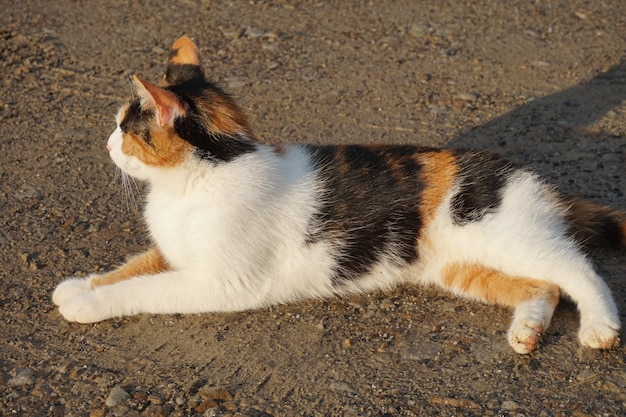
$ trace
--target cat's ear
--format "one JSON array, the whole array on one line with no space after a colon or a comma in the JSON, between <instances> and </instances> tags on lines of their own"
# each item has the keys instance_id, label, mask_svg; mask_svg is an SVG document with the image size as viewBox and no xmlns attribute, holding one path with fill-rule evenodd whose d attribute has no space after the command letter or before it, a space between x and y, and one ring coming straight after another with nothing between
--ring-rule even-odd
<instances>
[{"instance_id":1,"label":"cat's ear","mask_svg":"<svg viewBox=\"0 0 626 417\"><path fill-rule=\"evenodd\" d=\"M204 72L199 51L193 41L187 37L183 36L174 42L170 54L167 70L163 80L163 85L172 85L197 79L204 80Z\"/></svg>"},{"instance_id":2,"label":"cat's ear","mask_svg":"<svg viewBox=\"0 0 626 417\"><path fill-rule=\"evenodd\" d=\"M189 107L170 91L152 84L146 81L142 80L138 76L133 76L133 80L140 98L142 108L147 109L154 109L158 125L162 127L165 126L173 126L174 120L179 117L185 114Z\"/></svg>"}]
</instances>

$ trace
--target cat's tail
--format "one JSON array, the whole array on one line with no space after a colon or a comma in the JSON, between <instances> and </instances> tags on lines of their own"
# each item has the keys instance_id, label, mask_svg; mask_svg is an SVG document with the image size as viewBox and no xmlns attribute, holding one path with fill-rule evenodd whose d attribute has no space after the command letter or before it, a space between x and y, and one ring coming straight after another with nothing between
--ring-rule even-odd
<instances>
[{"instance_id":1,"label":"cat's tail","mask_svg":"<svg viewBox=\"0 0 626 417\"><path fill-rule=\"evenodd\" d=\"M608 247L617 249L626 248L626 213L615 210L611 208L583 200L570 199L566 203L565 218L568 224L571 233L574 239L583 246L600 247Z\"/></svg>"}]
</instances>

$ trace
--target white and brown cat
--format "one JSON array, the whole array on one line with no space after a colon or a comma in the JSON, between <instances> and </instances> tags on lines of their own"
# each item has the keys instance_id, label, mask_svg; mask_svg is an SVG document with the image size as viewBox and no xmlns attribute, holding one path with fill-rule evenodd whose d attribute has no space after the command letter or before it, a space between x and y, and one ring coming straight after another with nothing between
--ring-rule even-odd
<instances>
[{"instance_id":1,"label":"white and brown cat","mask_svg":"<svg viewBox=\"0 0 626 417\"><path fill-rule=\"evenodd\" d=\"M245 117L230 97L205 77L198 49L188 37L175 41L162 87L134 78L138 97L123 105L117 116L117 127L106 143L111 159L126 174L149 183L144 215L154 246L110 273L66 280L55 289L52 299L67 320L85 323L141 313L188 313L240 311L312 297L327 297L390 287L401 282L435 284L467 298L513 307L514 313L507 339L515 351L526 354L537 347L562 294L572 299L580 310L579 342L592 348L612 348L619 343L620 319L609 289L580 249L586 243L626 247L626 225L622 213L588 202L566 198L527 169L519 168L491 153L433 149L411 146L358 146L267 145L257 140Z\"/></svg>"}]
</instances>

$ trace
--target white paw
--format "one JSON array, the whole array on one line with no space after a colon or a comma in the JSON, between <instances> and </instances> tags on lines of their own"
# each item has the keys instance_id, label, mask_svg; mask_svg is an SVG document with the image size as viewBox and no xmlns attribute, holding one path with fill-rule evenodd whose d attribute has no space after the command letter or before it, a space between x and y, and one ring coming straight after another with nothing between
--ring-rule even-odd
<instances>
[{"instance_id":1,"label":"white paw","mask_svg":"<svg viewBox=\"0 0 626 417\"><path fill-rule=\"evenodd\" d=\"M90 289L90 277L85 278L71 278L64 281L59 284L54 291L52 295L52 300L55 305L59 306L64 303L68 300L82 293L88 292Z\"/></svg>"},{"instance_id":2,"label":"white paw","mask_svg":"<svg viewBox=\"0 0 626 417\"><path fill-rule=\"evenodd\" d=\"M111 307L99 297L96 291L86 291L65 300L59 304L59 312L66 320L81 323L91 323L101 321L112 317L111 311Z\"/></svg>"},{"instance_id":3,"label":"white paw","mask_svg":"<svg viewBox=\"0 0 626 417\"><path fill-rule=\"evenodd\" d=\"M530 320L525 320L527 321L514 322L509 329L508 334L508 342L517 353L526 354L535 350L541 341L545 329L544 328L543 324L538 321Z\"/></svg>"},{"instance_id":4,"label":"white paw","mask_svg":"<svg viewBox=\"0 0 626 417\"><path fill-rule=\"evenodd\" d=\"M549 300L539 299L535 299L521 303L516 307L513 320L508 332L508 339L509 343L517 353L524 354L530 353L537 348L541 341L543 334L548 327L555 307L554 303Z\"/></svg>"},{"instance_id":5,"label":"white paw","mask_svg":"<svg viewBox=\"0 0 626 417\"><path fill-rule=\"evenodd\" d=\"M619 334L620 325L618 320L607 319L603 321L596 321L589 323L582 323L578 335L579 340L582 345L588 347L595 349L610 349L618 346L620 341Z\"/></svg>"}]
</instances>

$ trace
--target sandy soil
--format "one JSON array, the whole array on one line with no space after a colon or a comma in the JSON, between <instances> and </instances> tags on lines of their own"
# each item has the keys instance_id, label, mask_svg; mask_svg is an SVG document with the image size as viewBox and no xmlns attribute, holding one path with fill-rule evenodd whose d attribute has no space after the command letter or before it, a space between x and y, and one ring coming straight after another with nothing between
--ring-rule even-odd
<instances>
[{"instance_id":1,"label":"sandy soil","mask_svg":"<svg viewBox=\"0 0 626 417\"><path fill-rule=\"evenodd\" d=\"M425 415L580 416L619 416L626 410L625 347L603 352L582 349L575 340L578 321L575 306L563 302L540 350L528 356L515 355L504 340L510 311L459 300L433 288L405 288L340 300L312 301L240 314L141 316L88 325L64 322L50 301L51 291L62 278L110 268L146 246L145 229L141 223L139 189L129 199L104 148L118 106L130 93L128 77L135 73L159 81L171 42L184 33L193 38L201 48L213 78L237 97L265 141L401 143L493 149L532 167L570 193L626 209L626 63L626 3L620 0L531 2L377 1L133 1L7 0L0 15L0 127L0 308L0 416L57 416L421 416ZM625 254L595 254L599 267L626 313Z\"/></svg>"}]
</instances>

